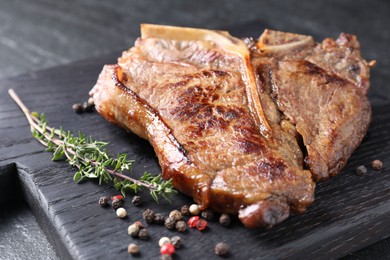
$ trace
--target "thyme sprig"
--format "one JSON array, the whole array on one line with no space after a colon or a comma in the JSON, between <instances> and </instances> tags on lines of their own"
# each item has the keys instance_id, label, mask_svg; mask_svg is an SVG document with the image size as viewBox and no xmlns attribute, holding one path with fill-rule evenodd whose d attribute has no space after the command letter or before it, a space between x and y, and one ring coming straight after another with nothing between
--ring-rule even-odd
<instances>
[{"instance_id":1,"label":"thyme sprig","mask_svg":"<svg viewBox=\"0 0 390 260\"><path fill-rule=\"evenodd\" d=\"M58 129L48 126L44 114L39 114L36 112L30 112L17 95L13 89L9 89L9 94L22 110L28 120L33 136L42 144L47 147L46 150L53 153L52 161L65 160L71 165L79 169L74 175L73 180L78 183L90 179L98 179L99 185L113 181L114 187L118 190L125 196L127 191L132 191L136 193L143 189L148 189L152 198L158 203L159 195L169 201L169 196L177 192L173 187L172 180L164 181L159 173L156 177L150 173L145 172L138 180L123 173L131 171L132 165L135 161L127 159L127 154L119 154L115 157L111 157L105 149L109 143L95 140L91 137L88 138L79 131L78 136L74 136L70 131L64 131L62 128Z\"/></svg>"}]
</instances>

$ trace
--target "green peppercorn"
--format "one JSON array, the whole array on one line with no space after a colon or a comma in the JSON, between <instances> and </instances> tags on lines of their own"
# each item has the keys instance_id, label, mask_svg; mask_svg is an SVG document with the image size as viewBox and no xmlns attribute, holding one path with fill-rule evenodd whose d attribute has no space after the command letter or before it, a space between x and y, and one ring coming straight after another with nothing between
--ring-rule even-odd
<instances>
[{"instance_id":1,"label":"green peppercorn","mask_svg":"<svg viewBox=\"0 0 390 260\"><path fill-rule=\"evenodd\" d=\"M177 221L181 220L182 216L181 212L178 211L178 210L174 210L170 212L169 217L174 220Z\"/></svg>"},{"instance_id":2,"label":"green peppercorn","mask_svg":"<svg viewBox=\"0 0 390 260\"><path fill-rule=\"evenodd\" d=\"M227 214L221 214L220 219L219 217L219 222L222 226L226 227L230 225L231 221L231 219L229 215Z\"/></svg>"},{"instance_id":3,"label":"green peppercorn","mask_svg":"<svg viewBox=\"0 0 390 260\"><path fill-rule=\"evenodd\" d=\"M140 229L139 232L138 237L141 239L145 240L149 238L148 230L144 228L145 229Z\"/></svg>"},{"instance_id":4,"label":"green peppercorn","mask_svg":"<svg viewBox=\"0 0 390 260\"><path fill-rule=\"evenodd\" d=\"M165 220L165 218L162 214L158 213L155 214L154 222L157 224L162 224L160 225L164 224Z\"/></svg>"},{"instance_id":5,"label":"green peppercorn","mask_svg":"<svg viewBox=\"0 0 390 260\"><path fill-rule=\"evenodd\" d=\"M170 241L170 242L174 247L178 249L179 248L182 246L182 241L180 237L178 236L173 236Z\"/></svg>"},{"instance_id":6,"label":"green peppercorn","mask_svg":"<svg viewBox=\"0 0 390 260\"><path fill-rule=\"evenodd\" d=\"M207 209L203 211L202 210L201 216L206 219L209 220L213 219L214 215L213 211L212 211L208 209Z\"/></svg>"},{"instance_id":7,"label":"green peppercorn","mask_svg":"<svg viewBox=\"0 0 390 260\"><path fill-rule=\"evenodd\" d=\"M187 205L183 205L181 208L181 214L185 216L189 216L190 215L189 206Z\"/></svg>"},{"instance_id":8,"label":"green peppercorn","mask_svg":"<svg viewBox=\"0 0 390 260\"><path fill-rule=\"evenodd\" d=\"M185 232L187 228L186 222L182 220L180 220L176 222L175 227L178 232Z\"/></svg>"},{"instance_id":9,"label":"green peppercorn","mask_svg":"<svg viewBox=\"0 0 390 260\"><path fill-rule=\"evenodd\" d=\"M105 196L104 196L100 198L98 202L99 205L103 207L106 207L108 204L108 198Z\"/></svg>"},{"instance_id":10,"label":"green peppercorn","mask_svg":"<svg viewBox=\"0 0 390 260\"><path fill-rule=\"evenodd\" d=\"M141 206L142 204L141 196L134 196L132 200L133 205L136 206Z\"/></svg>"},{"instance_id":11,"label":"green peppercorn","mask_svg":"<svg viewBox=\"0 0 390 260\"><path fill-rule=\"evenodd\" d=\"M169 217L167 219L166 217L165 224L164 222L165 227L169 229L173 229L175 227L176 221L172 219Z\"/></svg>"},{"instance_id":12,"label":"green peppercorn","mask_svg":"<svg viewBox=\"0 0 390 260\"><path fill-rule=\"evenodd\" d=\"M155 218L155 214L154 214L153 210L149 209L146 209L143 213L143 217L147 223L153 223Z\"/></svg>"},{"instance_id":13,"label":"green peppercorn","mask_svg":"<svg viewBox=\"0 0 390 260\"><path fill-rule=\"evenodd\" d=\"M221 242L217 244L214 249L215 254L219 256L226 256L228 253L228 245L225 243Z\"/></svg>"}]
</instances>

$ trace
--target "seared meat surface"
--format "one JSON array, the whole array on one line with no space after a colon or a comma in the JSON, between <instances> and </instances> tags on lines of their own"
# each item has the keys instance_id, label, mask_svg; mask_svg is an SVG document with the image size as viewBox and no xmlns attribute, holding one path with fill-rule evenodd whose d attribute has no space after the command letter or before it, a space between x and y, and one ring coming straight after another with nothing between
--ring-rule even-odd
<instances>
[{"instance_id":1,"label":"seared meat surface","mask_svg":"<svg viewBox=\"0 0 390 260\"><path fill-rule=\"evenodd\" d=\"M141 25L142 35L131 49L123 53L116 65L106 65L91 93L98 111L108 120L133 132L151 143L158 157L164 178L172 178L176 188L192 197L203 209L207 207L226 213L238 213L240 219L246 227L272 226L286 219L291 211L302 212L313 202L315 184L312 177L319 179L338 173L364 135L370 119L370 107L365 94L368 87L368 66L358 54L358 44L354 38L343 45L354 44L356 52L338 63L329 57L335 63L327 62L325 68L321 63L320 55L327 56L328 50L315 43L312 37L268 31L250 48L241 40L233 37L225 32L152 25ZM345 74L342 67L350 60L357 61L359 68L355 73ZM304 155L300 146L305 146L307 150ZM344 53L339 45L334 50Z\"/></svg>"}]
</instances>

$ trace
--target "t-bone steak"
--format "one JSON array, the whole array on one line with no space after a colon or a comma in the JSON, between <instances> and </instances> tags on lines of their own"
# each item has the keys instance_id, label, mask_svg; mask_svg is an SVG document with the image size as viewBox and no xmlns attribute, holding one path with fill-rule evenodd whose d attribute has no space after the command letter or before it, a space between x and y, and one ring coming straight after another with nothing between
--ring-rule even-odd
<instances>
[{"instance_id":1,"label":"t-bone steak","mask_svg":"<svg viewBox=\"0 0 390 260\"><path fill-rule=\"evenodd\" d=\"M371 118L371 107L366 95L369 87L369 65L360 55L359 44L355 36L343 33L337 40L327 39L318 44L309 36L266 30L258 40L234 38L225 31L221 31L142 24L141 37L137 39L134 46L123 53L116 65L105 65L97 82L91 92L98 112L109 121L127 129L150 142L156 152L164 179L172 178L174 187L193 197L202 209L211 208L219 212L237 214L244 225L249 228L270 227L286 219L291 211L302 212L314 201L315 182L337 174L365 135Z\"/></svg>"}]
</instances>

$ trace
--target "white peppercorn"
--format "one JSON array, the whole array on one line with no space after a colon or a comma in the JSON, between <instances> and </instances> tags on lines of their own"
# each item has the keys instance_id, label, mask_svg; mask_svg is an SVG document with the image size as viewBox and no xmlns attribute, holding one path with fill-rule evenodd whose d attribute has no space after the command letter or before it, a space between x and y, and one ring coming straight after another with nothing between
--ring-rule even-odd
<instances>
[{"instance_id":1,"label":"white peppercorn","mask_svg":"<svg viewBox=\"0 0 390 260\"><path fill-rule=\"evenodd\" d=\"M190 213L193 215L198 215L200 214L200 210L198 205L196 204L192 204L189 209Z\"/></svg>"},{"instance_id":2,"label":"white peppercorn","mask_svg":"<svg viewBox=\"0 0 390 260\"><path fill-rule=\"evenodd\" d=\"M127 211L123 208L121 207L116 210L116 215L120 218L125 218L127 215Z\"/></svg>"},{"instance_id":3,"label":"white peppercorn","mask_svg":"<svg viewBox=\"0 0 390 260\"><path fill-rule=\"evenodd\" d=\"M166 237L161 237L159 241L159 245L160 247L164 245L164 244L171 243L171 242L170 238Z\"/></svg>"}]
</instances>

